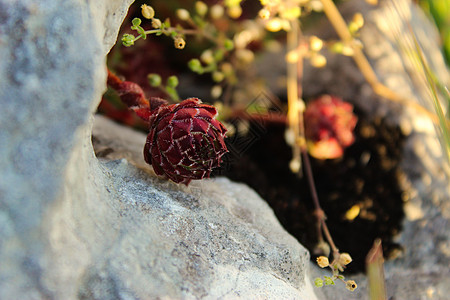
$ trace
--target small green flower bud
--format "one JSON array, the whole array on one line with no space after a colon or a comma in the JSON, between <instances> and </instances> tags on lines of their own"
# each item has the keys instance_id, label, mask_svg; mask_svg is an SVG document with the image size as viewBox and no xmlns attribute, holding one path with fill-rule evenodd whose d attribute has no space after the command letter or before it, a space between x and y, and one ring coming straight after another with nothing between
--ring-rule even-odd
<instances>
[{"instance_id":1,"label":"small green flower bud","mask_svg":"<svg viewBox=\"0 0 450 300\"><path fill-rule=\"evenodd\" d=\"M212 77L213 81L217 82L221 82L223 80L225 76L222 72L218 71L215 71L212 73Z\"/></svg>"},{"instance_id":2,"label":"small green flower bud","mask_svg":"<svg viewBox=\"0 0 450 300\"><path fill-rule=\"evenodd\" d=\"M224 43L224 45L225 49L230 51L231 50L234 48L234 44L232 40L228 39L226 39Z\"/></svg>"},{"instance_id":3,"label":"small green flower bud","mask_svg":"<svg viewBox=\"0 0 450 300\"><path fill-rule=\"evenodd\" d=\"M223 60L224 56L224 51L223 49L219 49L215 51L213 55L214 59L216 62L221 61Z\"/></svg>"},{"instance_id":4,"label":"small green flower bud","mask_svg":"<svg viewBox=\"0 0 450 300\"><path fill-rule=\"evenodd\" d=\"M154 9L152 7L145 4L144 3L141 7L141 12L144 18L148 19L152 19L154 17L155 13Z\"/></svg>"},{"instance_id":5,"label":"small green flower bud","mask_svg":"<svg viewBox=\"0 0 450 300\"><path fill-rule=\"evenodd\" d=\"M203 17L207 13L208 9L208 6L202 1L198 1L195 3L195 7L197 14Z\"/></svg>"},{"instance_id":6,"label":"small green flower bud","mask_svg":"<svg viewBox=\"0 0 450 300\"><path fill-rule=\"evenodd\" d=\"M152 74L148 74L147 79L148 77L149 84L153 87L159 87L161 84L161 78L159 74L151 73Z\"/></svg>"},{"instance_id":7,"label":"small green flower bud","mask_svg":"<svg viewBox=\"0 0 450 300\"><path fill-rule=\"evenodd\" d=\"M330 50L336 53L342 53L342 48L343 50L344 44L341 42L336 42L332 44L330 49L332 49Z\"/></svg>"},{"instance_id":8,"label":"small green flower bud","mask_svg":"<svg viewBox=\"0 0 450 300\"><path fill-rule=\"evenodd\" d=\"M173 75L173 76L168 77L167 82L167 86L170 87L175 88L179 83L178 79L177 77Z\"/></svg>"},{"instance_id":9,"label":"small green flower bud","mask_svg":"<svg viewBox=\"0 0 450 300\"><path fill-rule=\"evenodd\" d=\"M199 59L191 59L188 63L188 67L193 71L199 73L201 73L203 69L201 63Z\"/></svg>"},{"instance_id":10,"label":"small green flower bud","mask_svg":"<svg viewBox=\"0 0 450 300\"><path fill-rule=\"evenodd\" d=\"M133 26L136 27L140 25L142 21L140 18L134 18L132 21Z\"/></svg>"},{"instance_id":11,"label":"small green flower bud","mask_svg":"<svg viewBox=\"0 0 450 300\"><path fill-rule=\"evenodd\" d=\"M315 286L318 287L323 287L324 284L322 279L320 278L316 278L314 282Z\"/></svg>"},{"instance_id":12,"label":"small green flower bud","mask_svg":"<svg viewBox=\"0 0 450 300\"><path fill-rule=\"evenodd\" d=\"M131 34L124 34L121 40L123 45L127 47L131 47L130 46L134 45L135 37Z\"/></svg>"}]
</instances>

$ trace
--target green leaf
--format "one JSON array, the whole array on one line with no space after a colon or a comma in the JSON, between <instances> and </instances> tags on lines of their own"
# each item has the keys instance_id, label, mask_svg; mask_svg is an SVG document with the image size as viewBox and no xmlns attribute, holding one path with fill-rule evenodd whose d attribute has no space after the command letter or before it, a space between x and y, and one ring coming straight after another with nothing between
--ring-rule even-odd
<instances>
[{"instance_id":1,"label":"green leaf","mask_svg":"<svg viewBox=\"0 0 450 300\"><path fill-rule=\"evenodd\" d=\"M323 280L320 278L316 278L314 282L315 286L318 287L323 287Z\"/></svg>"},{"instance_id":2,"label":"green leaf","mask_svg":"<svg viewBox=\"0 0 450 300\"><path fill-rule=\"evenodd\" d=\"M132 21L133 26L137 27L138 26L141 24L142 20L139 18L134 18Z\"/></svg>"}]
</instances>

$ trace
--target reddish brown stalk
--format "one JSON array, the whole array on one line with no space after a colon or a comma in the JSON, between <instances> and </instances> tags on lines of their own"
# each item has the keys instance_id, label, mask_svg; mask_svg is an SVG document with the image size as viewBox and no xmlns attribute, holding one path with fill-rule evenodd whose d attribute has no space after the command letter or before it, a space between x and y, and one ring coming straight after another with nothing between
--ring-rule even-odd
<instances>
[{"instance_id":1,"label":"reddish brown stalk","mask_svg":"<svg viewBox=\"0 0 450 300\"><path fill-rule=\"evenodd\" d=\"M311 165L306 145L303 112L302 110L298 115L299 134L302 139L299 142L299 146L305 171L314 205L315 207L315 215L317 219L317 231L319 242L323 241L322 231L329 244L333 253L333 258L336 260L339 256L339 251L332 238L326 223L326 216L320 205L318 196L315 184ZM302 86L303 74L303 59L300 47L298 49L297 74L297 93L300 100L303 92ZM301 31L299 28L299 39L302 40L304 39Z\"/></svg>"},{"instance_id":2,"label":"reddish brown stalk","mask_svg":"<svg viewBox=\"0 0 450 300\"><path fill-rule=\"evenodd\" d=\"M139 85L133 82L128 81L124 81L114 74L108 69L108 73L107 84L113 89L117 92L121 100L143 120L148 122L151 114L151 111L159 107L159 106L168 104L167 101L159 98L152 98L149 100L145 97L145 93Z\"/></svg>"},{"instance_id":3,"label":"reddish brown stalk","mask_svg":"<svg viewBox=\"0 0 450 300\"><path fill-rule=\"evenodd\" d=\"M274 112L264 113L266 114L252 113L250 114L243 110L234 110L229 114L229 119L237 119L256 122L267 123L287 125L288 124L288 120L286 115L281 113Z\"/></svg>"}]
</instances>

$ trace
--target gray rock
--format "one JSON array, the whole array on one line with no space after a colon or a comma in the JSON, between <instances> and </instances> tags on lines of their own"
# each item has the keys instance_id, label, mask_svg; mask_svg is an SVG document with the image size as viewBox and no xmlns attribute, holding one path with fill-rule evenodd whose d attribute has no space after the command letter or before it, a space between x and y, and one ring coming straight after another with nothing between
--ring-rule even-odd
<instances>
[{"instance_id":1,"label":"gray rock","mask_svg":"<svg viewBox=\"0 0 450 300\"><path fill-rule=\"evenodd\" d=\"M196 182L187 187L177 185L156 177L149 166L144 166L141 152L146 136L120 128L104 120L99 122L94 140L99 157L109 152L109 158L96 159L91 142L93 114L105 89L105 56L116 39L118 29L131 1L53 1L0 1L0 105L0 276L0 292L2 299L82 299L215 298L262 298L315 299L308 274L308 252L281 228L268 206L252 191L243 185L232 183L225 179Z\"/></svg>"},{"instance_id":2,"label":"gray rock","mask_svg":"<svg viewBox=\"0 0 450 300\"><path fill-rule=\"evenodd\" d=\"M74 173L68 173L70 159L76 158L75 149L80 149L82 139L86 140L89 135L89 120L105 88L105 56L115 40L120 23L127 11L130 1L0 1L0 83L0 101L2 108L0 112L0 214L1 226L0 255L1 259L0 278L0 289L3 299L33 299L72 295L75 291L67 285L58 287L59 283L76 281L78 270L87 260L86 251L74 242L72 251L80 263L71 273L67 267L74 262L54 259L48 249L61 247L69 233L64 227L58 228L52 226L52 211L64 204L64 188L70 181L73 187L82 182ZM63 237L58 243L54 244L56 235ZM55 268L64 269L63 274ZM73 194L84 192L75 190ZM76 253L79 249L85 252Z\"/></svg>"},{"instance_id":3,"label":"gray rock","mask_svg":"<svg viewBox=\"0 0 450 300\"><path fill-rule=\"evenodd\" d=\"M111 193L120 205L120 232L102 259L89 268L83 280L83 295L87 298L98 298L97 293L123 293L129 290L131 298L166 296L172 298L229 298L244 297L315 299L308 274L309 254L299 243L282 229L268 205L254 192L244 185L233 183L226 179L195 181L188 187L177 185L154 176L152 169L144 165L137 169L132 163L142 165L142 148L146 136L118 125L97 115L93 134L95 148L108 155L100 161L100 166L108 173L112 181L108 187L114 189ZM112 147L122 138L121 146Z\"/></svg>"}]
</instances>

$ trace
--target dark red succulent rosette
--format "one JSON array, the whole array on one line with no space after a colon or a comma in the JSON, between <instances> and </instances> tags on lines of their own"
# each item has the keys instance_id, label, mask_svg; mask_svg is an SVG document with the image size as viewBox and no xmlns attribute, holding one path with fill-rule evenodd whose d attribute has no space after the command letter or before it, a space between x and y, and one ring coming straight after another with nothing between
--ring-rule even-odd
<instances>
[{"instance_id":1,"label":"dark red succulent rosette","mask_svg":"<svg viewBox=\"0 0 450 300\"><path fill-rule=\"evenodd\" d=\"M198 98L189 98L177 104L167 105L162 105L152 111L149 121L149 133L144 150L144 157L146 162L152 165L156 174L166 176L174 182L188 185L193 180L202 179L210 176L212 169L220 165L222 156L228 151L224 141L226 129L220 122L216 120L217 110L212 106L203 103Z\"/></svg>"}]
</instances>

